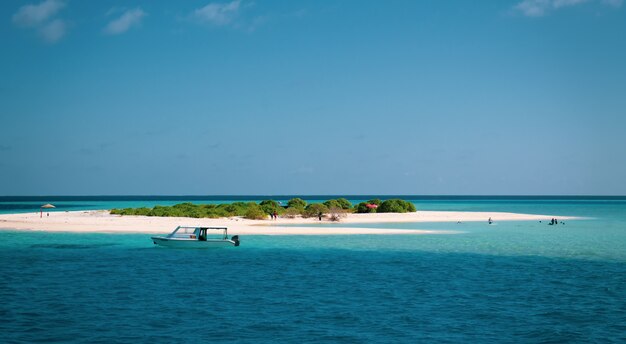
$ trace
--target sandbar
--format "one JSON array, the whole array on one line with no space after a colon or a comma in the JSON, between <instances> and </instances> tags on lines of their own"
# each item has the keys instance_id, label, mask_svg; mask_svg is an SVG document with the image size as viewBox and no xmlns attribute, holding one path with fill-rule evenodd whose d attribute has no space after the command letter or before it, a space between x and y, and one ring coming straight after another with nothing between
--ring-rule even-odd
<instances>
[{"instance_id":1,"label":"sandbar","mask_svg":"<svg viewBox=\"0 0 626 344\"><path fill-rule=\"evenodd\" d=\"M250 220L239 217L232 217L215 219L201 218L131 216L111 215L108 210L92 210L88 211L53 211L40 217L40 213L0 214L0 228L12 230L29 230L57 232L166 234L179 225L192 226L227 226L230 234L249 235L342 235L365 234L397 235L434 234L456 234L462 232L455 230L415 230L379 228L358 228L354 224L425 222L486 222L490 217L494 222L503 221L549 221L553 216L561 220L571 220L575 217L497 212L422 211L401 214L393 213L349 214L338 222L339 226L325 227L298 227L299 223L306 225L332 222L325 219L321 222L316 218L280 218L276 220ZM342 227L341 224L350 224L350 227Z\"/></svg>"}]
</instances>

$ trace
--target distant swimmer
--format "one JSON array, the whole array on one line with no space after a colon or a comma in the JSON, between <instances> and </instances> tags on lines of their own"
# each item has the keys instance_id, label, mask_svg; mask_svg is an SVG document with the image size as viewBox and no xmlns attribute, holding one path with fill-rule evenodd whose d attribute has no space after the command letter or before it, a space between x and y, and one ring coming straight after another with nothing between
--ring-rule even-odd
<instances>
[{"instance_id":1,"label":"distant swimmer","mask_svg":"<svg viewBox=\"0 0 626 344\"><path fill-rule=\"evenodd\" d=\"M492 219L493 218L489 217L488 222L490 225L493 223Z\"/></svg>"}]
</instances>

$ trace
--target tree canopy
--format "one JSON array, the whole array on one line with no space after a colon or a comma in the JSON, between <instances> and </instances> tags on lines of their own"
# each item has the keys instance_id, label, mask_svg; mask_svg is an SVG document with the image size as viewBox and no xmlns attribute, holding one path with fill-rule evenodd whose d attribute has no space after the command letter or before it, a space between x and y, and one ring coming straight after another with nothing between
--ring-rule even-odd
<instances>
[{"instance_id":1,"label":"tree canopy","mask_svg":"<svg viewBox=\"0 0 626 344\"><path fill-rule=\"evenodd\" d=\"M375 212L384 213L398 213L415 212L416 210L415 206L410 202L405 201L400 199L390 199L382 202Z\"/></svg>"},{"instance_id":2,"label":"tree canopy","mask_svg":"<svg viewBox=\"0 0 626 344\"><path fill-rule=\"evenodd\" d=\"M305 210L304 209L308 203L300 198L293 198L288 201L287 206L289 208L293 208Z\"/></svg>"},{"instance_id":3,"label":"tree canopy","mask_svg":"<svg viewBox=\"0 0 626 344\"><path fill-rule=\"evenodd\" d=\"M196 204L189 202L181 203L171 206L155 206L151 208L144 207L136 208L112 209L110 214L145 216L176 217L211 218L238 216L257 219L266 218L266 214L272 214L276 212L282 215L286 210L277 202L273 200L264 200L259 203L251 202L238 202L219 204ZM294 198L288 201L289 216L294 217L298 215L305 217L317 217L320 212L324 215L329 213L329 209L341 209L346 213L355 212L359 213L390 212L396 212L400 213L416 211L414 204L397 198L383 201L376 199L360 203L353 208L351 203L346 198L341 198L328 200L323 203L316 203L308 204L300 198ZM367 207L368 204L379 204L378 208Z\"/></svg>"}]
</instances>

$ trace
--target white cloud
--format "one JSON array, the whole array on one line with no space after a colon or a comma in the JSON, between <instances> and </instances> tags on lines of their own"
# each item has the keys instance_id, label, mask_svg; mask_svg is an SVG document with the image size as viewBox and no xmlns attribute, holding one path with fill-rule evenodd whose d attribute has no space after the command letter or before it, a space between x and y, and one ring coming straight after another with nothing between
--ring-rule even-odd
<instances>
[{"instance_id":1,"label":"white cloud","mask_svg":"<svg viewBox=\"0 0 626 344\"><path fill-rule=\"evenodd\" d=\"M38 31L42 39L48 43L55 43L65 36L67 30L67 26L66 22L60 19L55 19L56 14L65 6L65 2L60 0L46 0L36 5L31 4L20 7L18 11L12 17L13 22L18 26L26 28L31 28Z\"/></svg>"},{"instance_id":2,"label":"white cloud","mask_svg":"<svg viewBox=\"0 0 626 344\"><path fill-rule=\"evenodd\" d=\"M39 32L44 40L49 43L54 43L61 39L65 35L67 26L64 20L56 19L40 28Z\"/></svg>"},{"instance_id":3,"label":"white cloud","mask_svg":"<svg viewBox=\"0 0 626 344\"><path fill-rule=\"evenodd\" d=\"M61 9L65 6L65 2L58 0L47 0L37 5L33 5L31 4L23 6L13 15L12 19L15 24L25 27L33 27L42 24L52 17Z\"/></svg>"},{"instance_id":4,"label":"white cloud","mask_svg":"<svg viewBox=\"0 0 626 344\"><path fill-rule=\"evenodd\" d=\"M594 0L524 0L514 6L514 9L522 13L523 15L531 17L540 17L545 15L552 11L563 8L575 6L586 3L596 1ZM600 0L601 4L613 7L620 7L623 1L624 0Z\"/></svg>"},{"instance_id":5,"label":"white cloud","mask_svg":"<svg viewBox=\"0 0 626 344\"><path fill-rule=\"evenodd\" d=\"M198 20L212 24L217 25L226 25L232 22L237 15L239 11L240 7L240 0L235 0L228 3L211 3L201 8L197 9L193 12L193 17Z\"/></svg>"},{"instance_id":6,"label":"white cloud","mask_svg":"<svg viewBox=\"0 0 626 344\"><path fill-rule=\"evenodd\" d=\"M522 13L527 16L535 17L544 15L546 11L549 6L550 0L525 0L518 4L514 8Z\"/></svg>"},{"instance_id":7,"label":"white cloud","mask_svg":"<svg viewBox=\"0 0 626 344\"><path fill-rule=\"evenodd\" d=\"M524 15L532 17L537 17L542 16L548 13L549 11L565 7L573 6L584 3L590 0L524 0L515 6L515 9L523 13Z\"/></svg>"},{"instance_id":8,"label":"white cloud","mask_svg":"<svg viewBox=\"0 0 626 344\"><path fill-rule=\"evenodd\" d=\"M107 34L115 35L124 33L132 27L138 25L146 14L141 8L135 8L137 9L128 10L123 13L120 17L110 22L106 26L103 31Z\"/></svg>"}]
</instances>

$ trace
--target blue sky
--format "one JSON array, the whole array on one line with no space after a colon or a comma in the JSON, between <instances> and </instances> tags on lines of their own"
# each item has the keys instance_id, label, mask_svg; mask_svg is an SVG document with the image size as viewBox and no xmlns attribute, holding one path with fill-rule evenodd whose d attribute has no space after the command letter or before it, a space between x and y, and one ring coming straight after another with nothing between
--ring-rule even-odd
<instances>
[{"instance_id":1,"label":"blue sky","mask_svg":"<svg viewBox=\"0 0 626 344\"><path fill-rule=\"evenodd\" d=\"M626 194L626 6L618 0L410 1L92 1L50 0L0 2L0 195L205 194Z\"/></svg>"}]
</instances>

